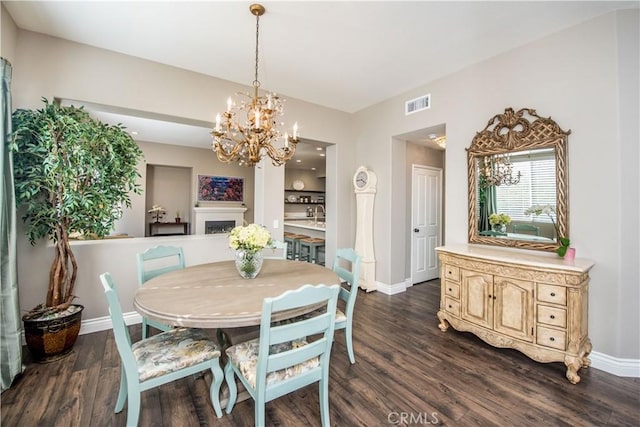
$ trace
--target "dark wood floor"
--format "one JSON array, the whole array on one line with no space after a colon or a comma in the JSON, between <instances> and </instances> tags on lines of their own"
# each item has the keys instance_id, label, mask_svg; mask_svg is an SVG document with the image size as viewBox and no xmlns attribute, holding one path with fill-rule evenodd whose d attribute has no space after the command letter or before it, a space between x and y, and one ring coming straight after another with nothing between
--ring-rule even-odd
<instances>
[{"instance_id":1,"label":"dark wood floor","mask_svg":"<svg viewBox=\"0 0 640 427\"><path fill-rule=\"evenodd\" d=\"M563 363L540 364L515 351L490 347L473 335L452 330L444 333L438 329L436 314L439 296L439 281L433 281L414 286L405 293L392 296L360 292L356 306L354 337L356 365L349 364L341 330L337 332L331 360L330 399L331 424L337 426L445 425L452 426L640 426L640 379L622 378L591 368L581 371L581 383L572 386L566 379ZM111 330L80 336L72 354L66 359L48 364L33 364L28 359L26 371L1 397L2 426L125 426L126 409L118 415L113 413L120 375L119 360ZM211 376L189 378L143 393L140 426L249 426L254 424L253 402L249 400L237 404L232 413L216 419L207 394ZM317 386L313 385L267 404L267 425L272 426L320 426ZM132 339L140 339L140 326L131 327Z\"/></svg>"}]
</instances>

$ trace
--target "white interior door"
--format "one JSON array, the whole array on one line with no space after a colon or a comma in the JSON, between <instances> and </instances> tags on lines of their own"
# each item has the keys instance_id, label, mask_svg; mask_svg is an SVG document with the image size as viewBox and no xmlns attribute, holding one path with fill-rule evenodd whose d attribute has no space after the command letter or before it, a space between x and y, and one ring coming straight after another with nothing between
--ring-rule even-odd
<instances>
[{"instance_id":1,"label":"white interior door","mask_svg":"<svg viewBox=\"0 0 640 427\"><path fill-rule=\"evenodd\" d=\"M439 267L435 248L441 244L442 225L441 216L442 209L441 205L442 201L442 169L423 166L413 165L412 170L412 213L411 248L412 258L411 262L412 274L412 284L434 279L439 277Z\"/></svg>"}]
</instances>

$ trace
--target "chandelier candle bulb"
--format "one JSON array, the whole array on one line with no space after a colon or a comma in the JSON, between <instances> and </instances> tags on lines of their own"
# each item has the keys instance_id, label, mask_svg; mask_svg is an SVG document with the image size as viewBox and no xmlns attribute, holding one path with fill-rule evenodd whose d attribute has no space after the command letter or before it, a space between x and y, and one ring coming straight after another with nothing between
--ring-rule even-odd
<instances>
[{"instance_id":1,"label":"chandelier candle bulb","mask_svg":"<svg viewBox=\"0 0 640 427\"><path fill-rule=\"evenodd\" d=\"M227 101L227 112L231 112L232 104L232 99L230 96Z\"/></svg>"},{"instance_id":2,"label":"chandelier candle bulb","mask_svg":"<svg viewBox=\"0 0 640 427\"><path fill-rule=\"evenodd\" d=\"M220 126L221 120L221 116L219 112L216 116L216 121L215 130L218 132L220 132L221 127Z\"/></svg>"},{"instance_id":3,"label":"chandelier candle bulb","mask_svg":"<svg viewBox=\"0 0 640 427\"><path fill-rule=\"evenodd\" d=\"M296 140L297 140L298 126L297 122L295 122L293 128L293 139Z\"/></svg>"},{"instance_id":4,"label":"chandelier candle bulb","mask_svg":"<svg viewBox=\"0 0 640 427\"><path fill-rule=\"evenodd\" d=\"M289 144L288 140L289 138L288 134L289 133L285 132L284 137L284 147L287 148L288 148Z\"/></svg>"}]
</instances>

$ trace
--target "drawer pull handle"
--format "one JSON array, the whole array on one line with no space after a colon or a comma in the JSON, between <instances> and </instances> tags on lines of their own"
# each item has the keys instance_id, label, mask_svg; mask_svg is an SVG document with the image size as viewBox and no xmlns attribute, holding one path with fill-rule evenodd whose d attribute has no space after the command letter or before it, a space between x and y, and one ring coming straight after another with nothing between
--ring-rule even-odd
<instances>
[{"instance_id":1,"label":"drawer pull handle","mask_svg":"<svg viewBox=\"0 0 640 427\"><path fill-rule=\"evenodd\" d=\"M448 308L452 308L452 305L448 305Z\"/></svg>"},{"instance_id":2,"label":"drawer pull handle","mask_svg":"<svg viewBox=\"0 0 640 427\"><path fill-rule=\"evenodd\" d=\"M555 338L554 337L550 337L550 341L553 341L551 342L555 341Z\"/></svg>"},{"instance_id":3,"label":"drawer pull handle","mask_svg":"<svg viewBox=\"0 0 640 427\"><path fill-rule=\"evenodd\" d=\"M448 289L451 293L452 289L452 288L448 288Z\"/></svg>"},{"instance_id":4,"label":"drawer pull handle","mask_svg":"<svg viewBox=\"0 0 640 427\"><path fill-rule=\"evenodd\" d=\"M450 271L447 273L451 275L452 273L452 271Z\"/></svg>"},{"instance_id":5,"label":"drawer pull handle","mask_svg":"<svg viewBox=\"0 0 640 427\"><path fill-rule=\"evenodd\" d=\"M555 319L555 315L550 315L551 320L552 319Z\"/></svg>"},{"instance_id":6,"label":"drawer pull handle","mask_svg":"<svg viewBox=\"0 0 640 427\"><path fill-rule=\"evenodd\" d=\"M551 295L553 297L557 296L556 295L555 292L551 292L550 296Z\"/></svg>"}]
</instances>

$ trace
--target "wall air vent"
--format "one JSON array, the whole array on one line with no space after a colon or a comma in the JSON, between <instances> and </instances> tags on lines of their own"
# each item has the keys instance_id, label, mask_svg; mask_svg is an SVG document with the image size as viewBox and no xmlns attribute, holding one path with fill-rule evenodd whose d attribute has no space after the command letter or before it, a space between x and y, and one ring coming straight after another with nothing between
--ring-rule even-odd
<instances>
[{"instance_id":1,"label":"wall air vent","mask_svg":"<svg viewBox=\"0 0 640 427\"><path fill-rule=\"evenodd\" d=\"M429 109L431 105L430 100L430 94L425 95L405 102L405 115L409 115L423 110Z\"/></svg>"}]
</instances>

